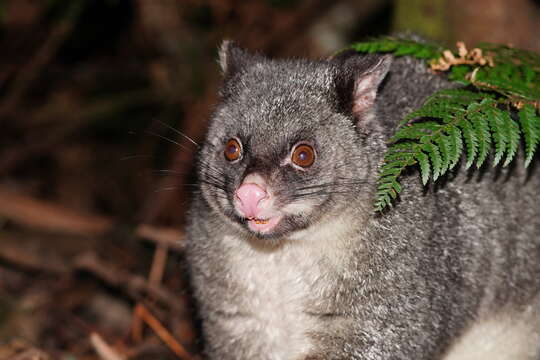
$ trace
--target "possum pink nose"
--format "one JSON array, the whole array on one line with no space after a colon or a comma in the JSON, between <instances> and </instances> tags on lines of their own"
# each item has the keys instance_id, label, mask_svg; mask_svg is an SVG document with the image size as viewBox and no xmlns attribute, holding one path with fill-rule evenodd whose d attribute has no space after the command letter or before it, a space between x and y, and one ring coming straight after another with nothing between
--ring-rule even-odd
<instances>
[{"instance_id":1,"label":"possum pink nose","mask_svg":"<svg viewBox=\"0 0 540 360\"><path fill-rule=\"evenodd\" d=\"M247 183L240 186L236 191L236 196L239 201L238 206L239 210L248 218L257 217L257 216L261 209L262 201L268 197L267 193L264 189L257 185L253 183Z\"/></svg>"}]
</instances>

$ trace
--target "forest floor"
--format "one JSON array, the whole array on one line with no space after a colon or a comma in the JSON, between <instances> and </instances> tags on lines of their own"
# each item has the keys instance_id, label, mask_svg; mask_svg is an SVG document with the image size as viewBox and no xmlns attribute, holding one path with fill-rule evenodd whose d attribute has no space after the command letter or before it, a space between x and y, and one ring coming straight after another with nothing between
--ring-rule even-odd
<instances>
[{"instance_id":1,"label":"forest floor","mask_svg":"<svg viewBox=\"0 0 540 360\"><path fill-rule=\"evenodd\" d=\"M187 288L186 273L182 260L182 234L177 230L144 226L133 229L124 229L82 236L76 233L59 235L42 231L20 231L7 224L0 232L0 329L0 359L32 360L45 359L196 359L200 346L194 323L194 311ZM31 200L24 204L30 213L32 206L48 206ZM87 222L97 224L96 219L88 218ZM0 212L6 212L6 206L0 206ZM84 216L79 215L77 221L85 221ZM50 209L60 211L56 205Z\"/></svg>"}]
</instances>

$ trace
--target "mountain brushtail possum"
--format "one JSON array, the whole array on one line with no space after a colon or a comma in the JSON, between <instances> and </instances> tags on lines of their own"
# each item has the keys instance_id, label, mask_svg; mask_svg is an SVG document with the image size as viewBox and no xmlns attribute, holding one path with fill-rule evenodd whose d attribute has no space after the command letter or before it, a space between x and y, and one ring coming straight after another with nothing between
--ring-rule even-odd
<instances>
[{"instance_id":1,"label":"mountain brushtail possum","mask_svg":"<svg viewBox=\"0 0 540 360\"><path fill-rule=\"evenodd\" d=\"M187 255L192 285L202 323L206 356L210 359L292 359L370 359L540 359L540 177L533 171L526 171L519 159L509 168L484 167L474 173L459 166L443 180L424 188L415 170L401 177L406 188L392 210L380 215L372 211L379 168L390 136L403 118L437 90L458 86L439 75L432 74L423 62L411 58L349 53L323 60L273 59L246 51L231 42L224 42L220 50L220 63L224 76L220 97L198 156L198 187L189 213Z\"/></svg>"}]
</instances>

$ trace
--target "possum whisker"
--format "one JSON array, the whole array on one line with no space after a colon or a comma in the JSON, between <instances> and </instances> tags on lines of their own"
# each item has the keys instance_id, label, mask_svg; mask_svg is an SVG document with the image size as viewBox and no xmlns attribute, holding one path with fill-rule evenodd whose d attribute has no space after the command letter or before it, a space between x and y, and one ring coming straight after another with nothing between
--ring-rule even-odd
<instances>
[{"instance_id":1,"label":"possum whisker","mask_svg":"<svg viewBox=\"0 0 540 360\"><path fill-rule=\"evenodd\" d=\"M176 145L185 150L189 150L191 151L192 149L170 138L160 134L154 132L149 130L146 130L146 133L157 137Z\"/></svg>"},{"instance_id":2,"label":"possum whisker","mask_svg":"<svg viewBox=\"0 0 540 360\"><path fill-rule=\"evenodd\" d=\"M177 134L181 136L185 139L189 141L196 146L199 147L199 144L198 144L190 137L184 133L179 130L160 120L155 120L163 126L171 130Z\"/></svg>"}]
</instances>

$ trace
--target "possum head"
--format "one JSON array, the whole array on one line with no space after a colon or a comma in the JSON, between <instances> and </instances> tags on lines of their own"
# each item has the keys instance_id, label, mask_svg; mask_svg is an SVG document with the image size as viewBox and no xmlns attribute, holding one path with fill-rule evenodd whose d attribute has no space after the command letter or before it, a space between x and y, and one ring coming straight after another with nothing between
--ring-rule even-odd
<instances>
[{"instance_id":1,"label":"possum head","mask_svg":"<svg viewBox=\"0 0 540 360\"><path fill-rule=\"evenodd\" d=\"M224 83L220 93L221 99L211 120L207 137L200 156L198 171L203 196L214 212L247 234L263 239L279 238L308 227L335 209L342 209L363 193L367 203L371 199L373 180L377 165L370 153L380 150L381 138L376 119L375 102L378 87L389 69L391 57L353 55L318 61L296 60L272 60L260 55L249 53L230 42L224 42L220 52L220 62L224 75Z\"/></svg>"}]
</instances>

